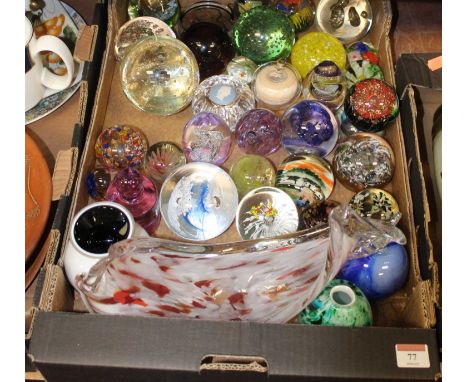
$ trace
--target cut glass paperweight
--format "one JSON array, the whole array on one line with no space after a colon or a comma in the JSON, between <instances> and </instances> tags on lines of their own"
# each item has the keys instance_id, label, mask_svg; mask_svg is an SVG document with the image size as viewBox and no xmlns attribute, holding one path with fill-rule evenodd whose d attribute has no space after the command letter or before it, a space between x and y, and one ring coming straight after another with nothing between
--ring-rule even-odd
<instances>
[{"instance_id":1,"label":"cut glass paperweight","mask_svg":"<svg viewBox=\"0 0 468 382\"><path fill-rule=\"evenodd\" d=\"M153 180L158 183L162 183L169 174L179 166L186 164L186 159L181 148L180 148L175 144L171 142L159 142L152 145L148 150L145 157L144 165L144 169L147 175Z\"/></svg>"},{"instance_id":2,"label":"cut glass paperweight","mask_svg":"<svg viewBox=\"0 0 468 382\"><path fill-rule=\"evenodd\" d=\"M273 0L271 4L278 10L283 12L288 16L292 23L294 28L297 33L301 32L305 30L313 24L316 10L315 5L313 0Z\"/></svg>"}]
</instances>

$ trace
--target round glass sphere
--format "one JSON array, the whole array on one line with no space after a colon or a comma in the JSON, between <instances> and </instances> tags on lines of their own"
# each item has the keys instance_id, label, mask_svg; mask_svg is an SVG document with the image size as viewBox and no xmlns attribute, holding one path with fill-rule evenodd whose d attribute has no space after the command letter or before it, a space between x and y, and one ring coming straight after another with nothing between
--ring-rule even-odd
<instances>
[{"instance_id":1,"label":"round glass sphere","mask_svg":"<svg viewBox=\"0 0 468 382\"><path fill-rule=\"evenodd\" d=\"M291 21L296 32L301 32L305 30L313 24L315 16L316 9L313 0L273 0L272 5L278 10L283 12L288 16Z\"/></svg>"},{"instance_id":2,"label":"round glass sphere","mask_svg":"<svg viewBox=\"0 0 468 382\"><path fill-rule=\"evenodd\" d=\"M304 100L290 107L284 114L282 118L283 129L282 134L282 146L290 153L304 153L317 155L323 157L327 156L331 152L335 146L338 138L339 132L338 124L334 115L328 108L319 102L308 100Z\"/></svg>"},{"instance_id":3,"label":"round glass sphere","mask_svg":"<svg viewBox=\"0 0 468 382\"><path fill-rule=\"evenodd\" d=\"M235 136L238 146L241 150L248 154L267 155L272 153L279 148L281 140L281 132L282 128L280 119L271 111L264 109L254 109L245 113L236 125Z\"/></svg>"},{"instance_id":4,"label":"round glass sphere","mask_svg":"<svg viewBox=\"0 0 468 382\"><path fill-rule=\"evenodd\" d=\"M390 243L383 249L369 256L365 257L348 260L344 265L338 275L338 277L352 282L358 286L369 299L373 300L388 297L403 287L407 277L408 271L408 262L407 253L405 247L396 243Z\"/></svg>"},{"instance_id":5,"label":"round glass sphere","mask_svg":"<svg viewBox=\"0 0 468 382\"><path fill-rule=\"evenodd\" d=\"M295 41L295 34L293 26L288 17L282 12L266 6L258 6L242 14L237 21L233 28L232 38L234 47L241 55L249 58L258 64L264 63L282 58L287 58L290 54Z\"/></svg>"},{"instance_id":6,"label":"round glass sphere","mask_svg":"<svg viewBox=\"0 0 468 382\"><path fill-rule=\"evenodd\" d=\"M222 118L215 114L207 112L202 112L192 117L187 123L184 129L182 139L183 151L188 161L195 162L207 162L219 165L226 161L230 153L231 143L231 132L229 128Z\"/></svg>"},{"instance_id":7,"label":"round glass sphere","mask_svg":"<svg viewBox=\"0 0 468 382\"><path fill-rule=\"evenodd\" d=\"M143 163L146 152L148 148L148 140L142 131L135 127L127 125L116 125L111 127L104 129L98 137L95 144L95 151L96 159L106 168L119 170L128 167L140 167Z\"/></svg>"},{"instance_id":8,"label":"round glass sphere","mask_svg":"<svg viewBox=\"0 0 468 382\"><path fill-rule=\"evenodd\" d=\"M255 108L255 98L253 93L250 88L246 83L227 75L219 75L210 77L201 82L195 91L192 103L192 110L194 114L204 112L208 112L219 115L228 125L231 131L234 131L236 124L242 115L249 110Z\"/></svg>"},{"instance_id":9,"label":"round glass sphere","mask_svg":"<svg viewBox=\"0 0 468 382\"><path fill-rule=\"evenodd\" d=\"M104 168L92 168L88 173L86 177L86 187L89 195L94 199L98 201L105 200L105 195L111 181L111 174L109 170Z\"/></svg>"},{"instance_id":10,"label":"round glass sphere","mask_svg":"<svg viewBox=\"0 0 468 382\"><path fill-rule=\"evenodd\" d=\"M378 219L391 222L396 224L401 216L398 203L394 197L388 192L384 190L376 188L369 188L355 194L348 203L360 216L368 218Z\"/></svg>"},{"instance_id":11,"label":"round glass sphere","mask_svg":"<svg viewBox=\"0 0 468 382\"><path fill-rule=\"evenodd\" d=\"M293 46L291 54L291 64L294 65L304 79L310 71L319 64L324 61L332 61L343 71L346 67L347 61L345 48L339 40L327 33L319 32L309 32L300 37L296 44Z\"/></svg>"},{"instance_id":12,"label":"round glass sphere","mask_svg":"<svg viewBox=\"0 0 468 382\"><path fill-rule=\"evenodd\" d=\"M162 36L147 38L132 46L122 61L121 68L122 87L125 94L135 107L140 110L160 115L170 115L178 112L188 105L199 82L199 69L194 55L186 45L177 39Z\"/></svg>"},{"instance_id":13,"label":"round glass sphere","mask_svg":"<svg viewBox=\"0 0 468 382\"><path fill-rule=\"evenodd\" d=\"M169 174L179 166L186 164L186 159L183 152L176 144L169 142L159 142L152 145L148 150L145 156L144 169L147 175L153 180L158 183L162 183Z\"/></svg>"},{"instance_id":14,"label":"round glass sphere","mask_svg":"<svg viewBox=\"0 0 468 382\"><path fill-rule=\"evenodd\" d=\"M192 25L187 31L182 34L181 39L189 48L194 54L197 61L200 73L200 79L203 80L208 77L223 73L228 63L235 55L234 49L231 42L231 39L225 31L219 26L215 24L206 22L200 22Z\"/></svg>"},{"instance_id":15,"label":"round glass sphere","mask_svg":"<svg viewBox=\"0 0 468 382\"><path fill-rule=\"evenodd\" d=\"M231 60L226 69L228 74L231 76L248 84L250 84L254 77L255 70L257 69L257 65L251 60L246 57L241 56L237 56Z\"/></svg>"},{"instance_id":16,"label":"round glass sphere","mask_svg":"<svg viewBox=\"0 0 468 382\"><path fill-rule=\"evenodd\" d=\"M241 198L252 189L265 186L274 186L276 173L274 166L268 159L258 155L243 155L231 166L230 175L236 185L239 195Z\"/></svg>"}]
</instances>

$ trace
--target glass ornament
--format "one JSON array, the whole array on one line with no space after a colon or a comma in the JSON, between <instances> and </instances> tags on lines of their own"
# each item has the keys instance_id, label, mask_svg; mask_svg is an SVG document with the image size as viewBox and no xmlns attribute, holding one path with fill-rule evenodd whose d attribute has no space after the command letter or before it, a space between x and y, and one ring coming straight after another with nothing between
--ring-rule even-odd
<instances>
[{"instance_id":1,"label":"glass ornament","mask_svg":"<svg viewBox=\"0 0 468 382\"><path fill-rule=\"evenodd\" d=\"M180 147L171 142L159 142L152 145L148 150L145 156L144 169L147 175L153 180L158 183L162 183L169 174L179 166L186 164L186 158Z\"/></svg>"},{"instance_id":2,"label":"glass ornament","mask_svg":"<svg viewBox=\"0 0 468 382\"><path fill-rule=\"evenodd\" d=\"M330 282L320 294L317 298L312 301L298 316L298 321L302 324L333 326L358 327L371 326L373 321L371 305L360 288L348 281L339 279L335 279Z\"/></svg>"},{"instance_id":3,"label":"glass ornament","mask_svg":"<svg viewBox=\"0 0 468 382\"><path fill-rule=\"evenodd\" d=\"M195 91L192 103L192 110L194 114L198 114L202 112L208 112L219 115L228 125L231 131L234 131L237 122L244 113L251 109L255 108L255 97L249 86L245 83L228 75L219 75L210 77L201 82Z\"/></svg>"},{"instance_id":4,"label":"glass ornament","mask_svg":"<svg viewBox=\"0 0 468 382\"><path fill-rule=\"evenodd\" d=\"M125 94L135 107L140 110L160 115L171 115L185 108L190 102L196 87L199 83L199 70L195 57L188 47L178 39L162 36L152 36L143 40L133 46L122 60L121 69L122 88Z\"/></svg>"},{"instance_id":5,"label":"glass ornament","mask_svg":"<svg viewBox=\"0 0 468 382\"><path fill-rule=\"evenodd\" d=\"M88 173L86 177L86 186L88 193L93 199L98 201L105 200L105 195L111 181L111 175L110 171L104 168L92 168Z\"/></svg>"},{"instance_id":6,"label":"glass ornament","mask_svg":"<svg viewBox=\"0 0 468 382\"><path fill-rule=\"evenodd\" d=\"M274 152L279 148L281 140L281 133L282 127L280 119L274 113L269 110L263 109L254 109L245 113L238 122L235 129L235 137L239 148L247 154L268 155Z\"/></svg>"},{"instance_id":7,"label":"glass ornament","mask_svg":"<svg viewBox=\"0 0 468 382\"><path fill-rule=\"evenodd\" d=\"M106 168L118 170L129 166L139 168L143 163L148 146L148 140L142 131L135 127L128 125L116 125L111 127L104 129L98 137L95 144L95 152L97 161Z\"/></svg>"},{"instance_id":8,"label":"glass ornament","mask_svg":"<svg viewBox=\"0 0 468 382\"><path fill-rule=\"evenodd\" d=\"M316 10L313 0L275 0L271 3L276 9L281 11L287 14L292 23L296 33L302 32L312 25L314 21Z\"/></svg>"},{"instance_id":9,"label":"glass ornament","mask_svg":"<svg viewBox=\"0 0 468 382\"><path fill-rule=\"evenodd\" d=\"M363 217L366 217L375 219L379 219L391 222L395 224L400 220L401 215L397 201L390 193L384 190L376 188L368 188L357 193L352 197L349 203L352 208Z\"/></svg>"},{"instance_id":10,"label":"glass ornament","mask_svg":"<svg viewBox=\"0 0 468 382\"><path fill-rule=\"evenodd\" d=\"M334 148L338 139L339 131L338 125L335 117L331 110L319 102L308 100L304 100L290 107L284 114L282 118L283 129L281 138L283 147L290 153L304 153L317 155L323 157L327 156Z\"/></svg>"},{"instance_id":11,"label":"glass ornament","mask_svg":"<svg viewBox=\"0 0 468 382\"><path fill-rule=\"evenodd\" d=\"M182 139L182 144L184 153L188 161L195 162L207 162L219 165L225 162L230 154L231 144L231 132L229 128L222 118L215 114L206 112L202 112L192 117L187 123L184 129Z\"/></svg>"},{"instance_id":12,"label":"glass ornament","mask_svg":"<svg viewBox=\"0 0 468 382\"><path fill-rule=\"evenodd\" d=\"M249 84L251 83L254 77L255 70L257 69L257 65L251 60L246 57L238 56L233 58L227 66L226 70L227 70L228 75Z\"/></svg>"},{"instance_id":13,"label":"glass ornament","mask_svg":"<svg viewBox=\"0 0 468 382\"><path fill-rule=\"evenodd\" d=\"M234 25L232 33L233 45L240 55L244 56L252 60L258 64L264 63L282 58L287 58L290 54L295 41L295 34L293 26L291 22L283 12L264 6L258 6L242 14Z\"/></svg>"},{"instance_id":14,"label":"glass ornament","mask_svg":"<svg viewBox=\"0 0 468 382\"><path fill-rule=\"evenodd\" d=\"M352 44L346 49L348 58L349 66L345 73L345 77L349 88L356 83L365 79L374 78L382 80L384 79L383 71L378 64L379 62L379 52L372 44L360 41Z\"/></svg>"},{"instance_id":15,"label":"glass ornament","mask_svg":"<svg viewBox=\"0 0 468 382\"><path fill-rule=\"evenodd\" d=\"M170 27L174 27L177 23L179 19L180 15L180 9L179 5L178 0L139 0L138 3L139 13L144 16L149 16L157 18L162 20L167 23Z\"/></svg>"}]
</instances>

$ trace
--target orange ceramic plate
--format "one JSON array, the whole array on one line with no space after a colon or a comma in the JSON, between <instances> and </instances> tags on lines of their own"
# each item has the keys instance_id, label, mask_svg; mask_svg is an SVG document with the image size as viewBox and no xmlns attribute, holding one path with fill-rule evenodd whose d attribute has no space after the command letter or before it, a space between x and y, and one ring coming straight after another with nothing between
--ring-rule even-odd
<instances>
[{"instance_id":1,"label":"orange ceramic plate","mask_svg":"<svg viewBox=\"0 0 468 382\"><path fill-rule=\"evenodd\" d=\"M40 239L46 224L51 204L52 190L52 181L47 163L39 148L30 136L26 132L25 149L25 256L27 263Z\"/></svg>"}]
</instances>

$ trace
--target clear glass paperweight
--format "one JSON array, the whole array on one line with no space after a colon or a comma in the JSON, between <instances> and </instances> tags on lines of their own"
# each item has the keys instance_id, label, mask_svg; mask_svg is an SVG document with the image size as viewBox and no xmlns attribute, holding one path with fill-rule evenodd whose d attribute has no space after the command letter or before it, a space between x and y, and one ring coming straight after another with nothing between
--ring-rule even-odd
<instances>
[{"instance_id":1,"label":"clear glass paperweight","mask_svg":"<svg viewBox=\"0 0 468 382\"><path fill-rule=\"evenodd\" d=\"M181 148L172 142L159 142L151 145L145 156L144 167L146 174L153 180L158 183L162 183L169 174L179 166L186 164L186 158Z\"/></svg>"}]
</instances>

